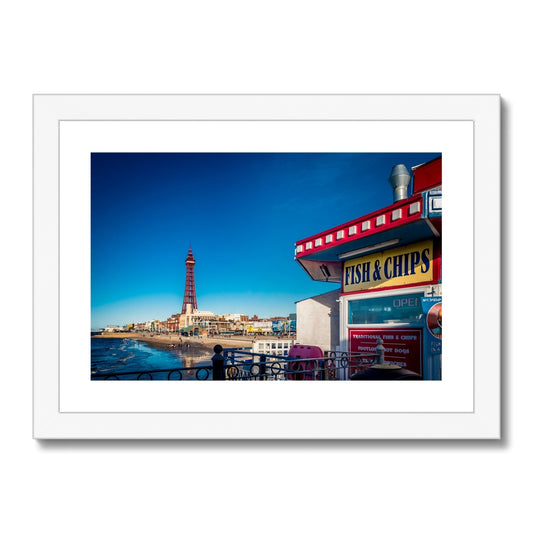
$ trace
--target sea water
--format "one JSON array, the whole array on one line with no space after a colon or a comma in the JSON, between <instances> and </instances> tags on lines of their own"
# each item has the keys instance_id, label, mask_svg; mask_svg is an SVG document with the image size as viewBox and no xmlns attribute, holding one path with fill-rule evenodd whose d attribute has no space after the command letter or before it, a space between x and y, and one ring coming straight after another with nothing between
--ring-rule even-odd
<instances>
[{"instance_id":1,"label":"sea water","mask_svg":"<svg viewBox=\"0 0 533 533\"><path fill-rule=\"evenodd\" d=\"M210 365L212 353L207 352L203 354L184 348L174 348L164 349L155 348L141 341L129 338L103 338L95 336L91 338L91 379L98 379L103 375L130 372L134 374L119 377L121 380L128 379L136 379L141 372L150 372L153 380L168 380L168 372L157 373L153 371L160 370L181 369L185 367L201 367ZM182 372L181 379L193 379L196 374L195 372ZM174 373L171 378L179 379L180 375ZM150 379L150 376L146 375L140 379ZM207 372L204 371L200 375L202 379Z\"/></svg>"}]
</instances>

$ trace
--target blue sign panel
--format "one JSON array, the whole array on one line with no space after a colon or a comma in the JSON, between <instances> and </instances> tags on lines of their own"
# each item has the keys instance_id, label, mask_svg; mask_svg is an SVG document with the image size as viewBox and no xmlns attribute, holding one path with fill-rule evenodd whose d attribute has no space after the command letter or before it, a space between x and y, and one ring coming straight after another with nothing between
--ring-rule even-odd
<instances>
[{"instance_id":1,"label":"blue sign panel","mask_svg":"<svg viewBox=\"0 0 533 533\"><path fill-rule=\"evenodd\" d=\"M422 307L425 319L424 350L424 357L428 364L425 368L429 367L431 375L430 379L441 379L442 332L442 297L426 297L422 298Z\"/></svg>"}]
</instances>

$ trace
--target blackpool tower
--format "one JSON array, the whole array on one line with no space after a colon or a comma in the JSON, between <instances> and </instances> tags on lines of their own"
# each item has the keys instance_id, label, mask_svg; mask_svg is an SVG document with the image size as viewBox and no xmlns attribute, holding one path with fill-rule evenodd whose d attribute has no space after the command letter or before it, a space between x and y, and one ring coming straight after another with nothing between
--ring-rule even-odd
<instances>
[{"instance_id":1,"label":"blackpool tower","mask_svg":"<svg viewBox=\"0 0 533 533\"><path fill-rule=\"evenodd\" d=\"M182 310L182 314L185 314L187 310L187 304L191 304L191 310L198 309L196 297L195 285L194 278L194 269L195 261L192 252L192 247L190 247L187 257L185 261L186 269L186 276L185 289Z\"/></svg>"}]
</instances>

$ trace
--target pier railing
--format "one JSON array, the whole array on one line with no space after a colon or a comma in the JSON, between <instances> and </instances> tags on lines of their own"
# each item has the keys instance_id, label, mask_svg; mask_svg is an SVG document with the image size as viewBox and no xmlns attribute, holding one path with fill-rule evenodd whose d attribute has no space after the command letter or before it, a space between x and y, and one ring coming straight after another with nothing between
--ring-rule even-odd
<instances>
[{"instance_id":1,"label":"pier railing","mask_svg":"<svg viewBox=\"0 0 533 533\"><path fill-rule=\"evenodd\" d=\"M104 374L95 374L90 379L99 381L108 380L145 380L149 381L153 380L162 381L198 380L200 381L211 380L213 377L213 365L202 366L179 368L160 369L139 371L119 372Z\"/></svg>"},{"instance_id":2,"label":"pier railing","mask_svg":"<svg viewBox=\"0 0 533 533\"><path fill-rule=\"evenodd\" d=\"M92 380L198 380L257 381L299 381L348 380L350 376L380 361L380 353L363 353L326 351L323 358L295 358L287 356L252 353L248 351L236 349L224 349L218 344L214 349L215 353L210 364L192 367L160 369L93 375Z\"/></svg>"},{"instance_id":3,"label":"pier railing","mask_svg":"<svg viewBox=\"0 0 533 533\"><path fill-rule=\"evenodd\" d=\"M348 380L350 376L365 368L377 363L377 354L366 354L347 352L326 352L323 358L294 358L286 356L249 353L241 352L237 350L224 350L224 380L299 381Z\"/></svg>"}]
</instances>

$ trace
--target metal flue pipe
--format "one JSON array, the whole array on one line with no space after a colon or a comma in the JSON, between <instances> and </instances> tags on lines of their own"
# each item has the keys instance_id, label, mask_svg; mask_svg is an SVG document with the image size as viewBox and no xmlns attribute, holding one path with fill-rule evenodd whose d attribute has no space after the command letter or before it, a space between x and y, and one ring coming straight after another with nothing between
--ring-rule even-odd
<instances>
[{"instance_id":1,"label":"metal flue pipe","mask_svg":"<svg viewBox=\"0 0 533 533\"><path fill-rule=\"evenodd\" d=\"M406 166L402 164L398 164L393 167L389 178L389 182L393 189L393 203L406 199L408 196L408 187L411 177L411 175L408 170Z\"/></svg>"}]
</instances>

